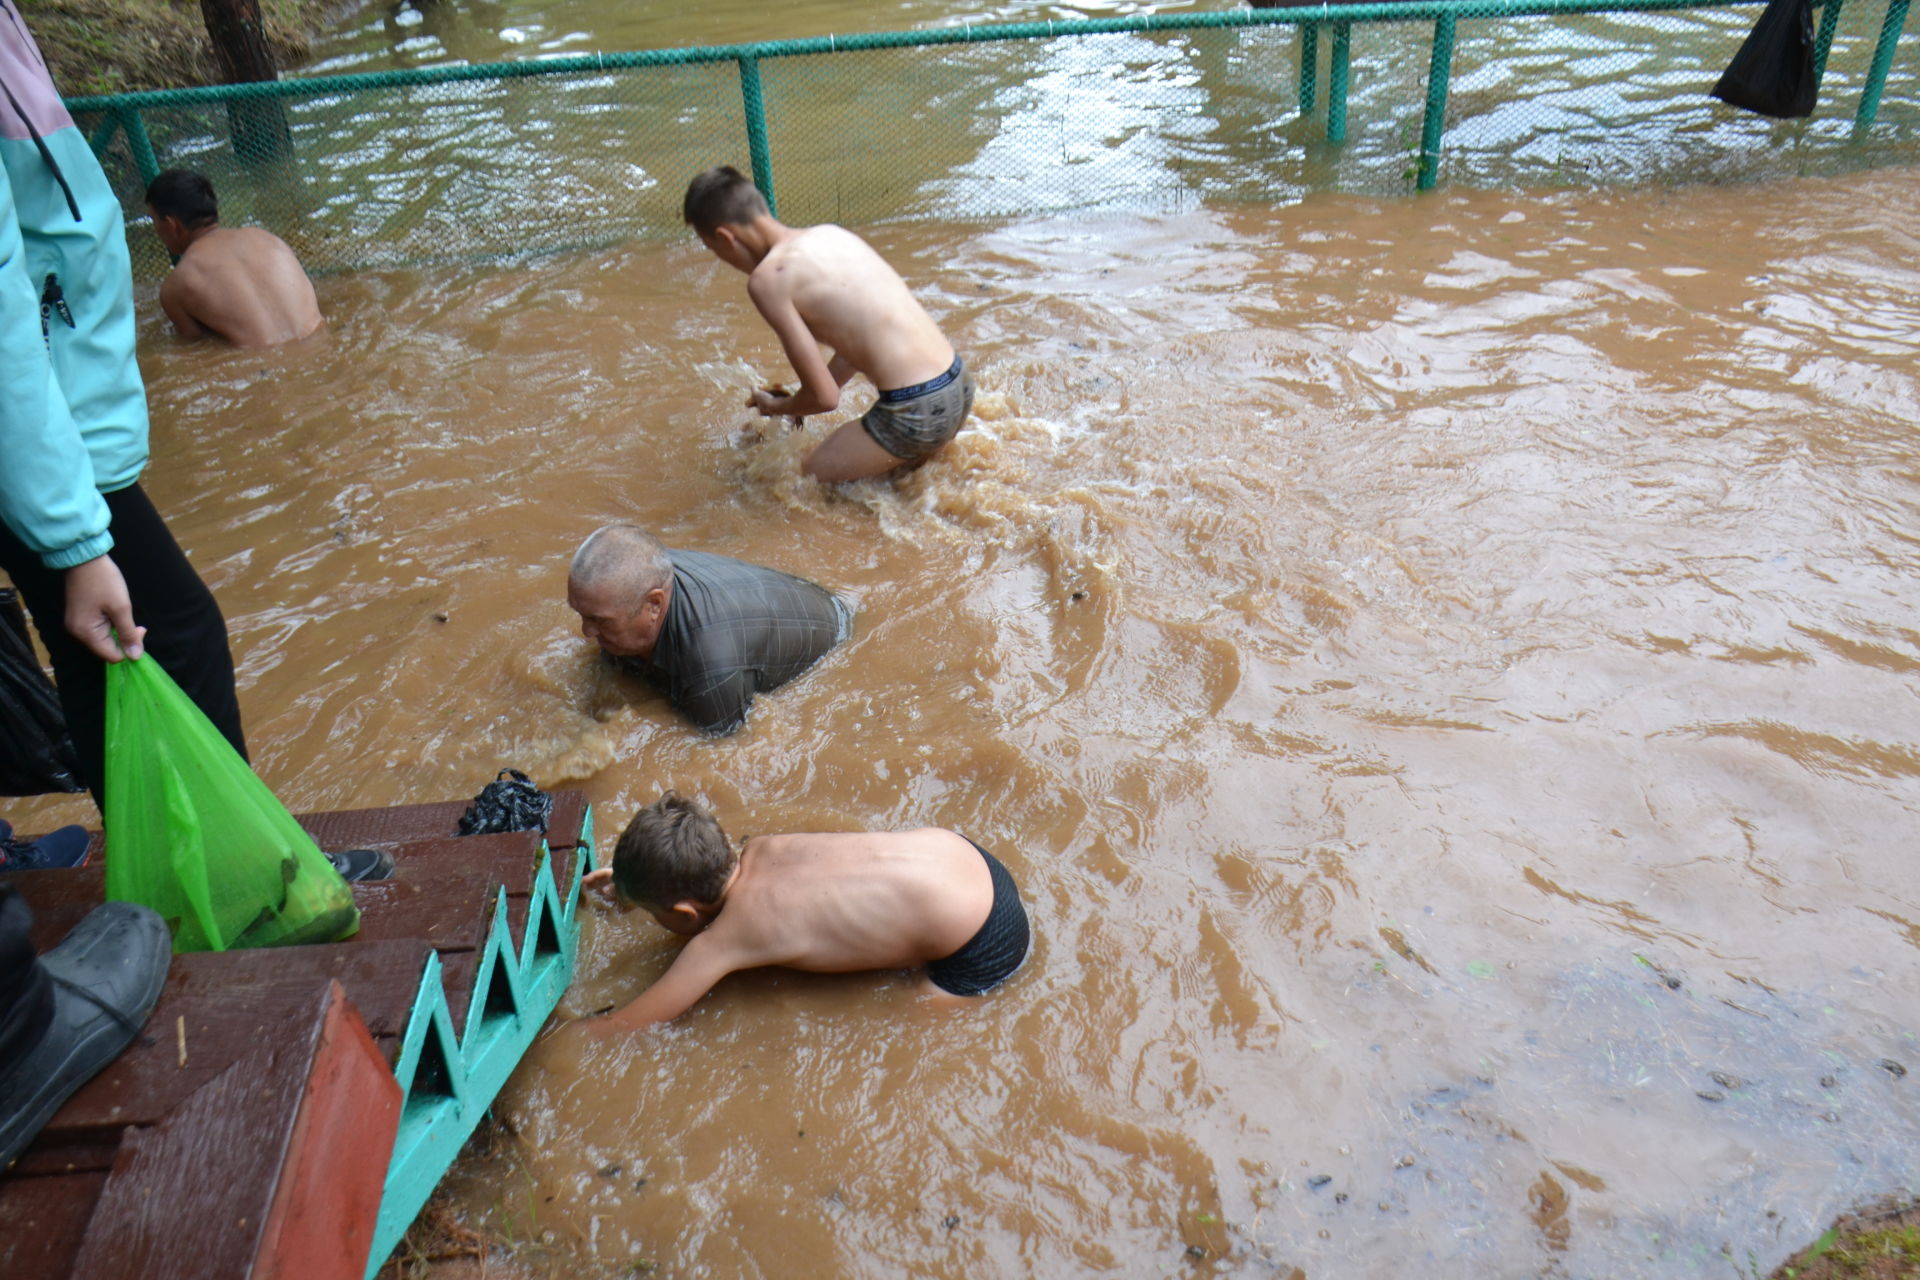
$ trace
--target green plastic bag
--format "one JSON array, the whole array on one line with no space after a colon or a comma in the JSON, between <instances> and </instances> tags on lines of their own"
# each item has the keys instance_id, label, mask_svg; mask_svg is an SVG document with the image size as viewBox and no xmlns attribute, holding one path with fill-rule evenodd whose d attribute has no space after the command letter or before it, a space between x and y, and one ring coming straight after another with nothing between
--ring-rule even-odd
<instances>
[{"instance_id":1,"label":"green plastic bag","mask_svg":"<svg viewBox=\"0 0 1920 1280\"><path fill-rule=\"evenodd\" d=\"M105 760L106 895L109 899L139 903L156 910L169 924L175 953L335 941L356 932L360 917L348 886L317 846L215 727L153 659L144 656L108 665Z\"/></svg>"}]
</instances>

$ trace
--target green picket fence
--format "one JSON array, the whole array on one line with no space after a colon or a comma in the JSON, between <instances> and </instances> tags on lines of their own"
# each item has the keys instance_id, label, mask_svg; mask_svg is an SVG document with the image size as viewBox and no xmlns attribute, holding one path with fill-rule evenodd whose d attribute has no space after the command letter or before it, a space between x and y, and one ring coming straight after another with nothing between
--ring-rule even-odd
<instances>
[{"instance_id":1,"label":"green picket fence","mask_svg":"<svg viewBox=\"0 0 1920 1280\"><path fill-rule=\"evenodd\" d=\"M1176 210L1213 202L1283 202L1320 189L1391 195L1447 183L1497 188L1755 180L1920 160L1920 79L1902 39L1910 0L1828 0L1817 12L1821 102L1812 120L1779 122L1735 110L1706 96L1760 11L1754 0L1407 0L1396 2L999 24L356 74L70 100L136 222L145 181L162 167L196 167L216 182L226 222L260 222L287 237L315 271L536 253L682 232L678 206L688 178L716 162L748 167L788 220L865 225L906 218L977 222L1105 210ZM135 232L136 268L149 277L166 269L157 241Z\"/></svg>"}]
</instances>

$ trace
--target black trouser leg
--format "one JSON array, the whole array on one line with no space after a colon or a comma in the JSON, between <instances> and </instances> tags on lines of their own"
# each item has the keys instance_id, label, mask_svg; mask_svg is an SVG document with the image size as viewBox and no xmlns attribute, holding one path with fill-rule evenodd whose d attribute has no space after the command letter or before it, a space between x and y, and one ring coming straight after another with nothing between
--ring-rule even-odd
<instances>
[{"instance_id":1,"label":"black trouser leg","mask_svg":"<svg viewBox=\"0 0 1920 1280\"><path fill-rule=\"evenodd\" d=\"M29 938L30 911L11 885L0 884L0 1076L39 1045L53 1014L53 995L48 975L39 962Z\"/></svg>"},{"instance_id":2,"label":"black trouser leg","mask_svg":"<svg viewBox=\"0 0 1920 1280\"><path fill-rule=\"evenodd\" d=\"M104 495L110 511L114 548L110 554L127 583L135 621L147 629L146 648L244 758L247 754L235 690L233 665L223 617L215 600L138 484ZM61 571L49 570L8 530L0 526L0 564L17 586L50 657L82 776L98 803L103 800L105 665L65 631L65 578Z\"/></svg>"}]
</instances>

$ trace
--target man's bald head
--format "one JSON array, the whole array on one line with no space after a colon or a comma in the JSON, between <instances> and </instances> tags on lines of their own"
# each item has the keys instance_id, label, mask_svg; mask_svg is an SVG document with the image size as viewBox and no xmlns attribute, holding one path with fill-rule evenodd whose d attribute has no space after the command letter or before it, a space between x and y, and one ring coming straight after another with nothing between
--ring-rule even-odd
<instances>
[{"instance_id":1,"label":"man's bald head","mask_svg":"<svg viewBox=\"0 0 1920 1280\"><path fill-rule=\"evenodd\" d=\"M614 523L602 527L589 536L574 553L569 570L570 583L605 592L636 605L651 590L670 585L672 566L667 551L654 537L638 526L627 523Z\"/></svg>"},{"instance_id":2,"label":"man's bald head","mask_svg":"<svg viewBox=\"0 0 1920 1280\"><path fill-rule=\"evenodd\" d=\"M583 634L611 655L649 657L661 626L672 588L672 563L666 549L644 530L632 524L616 523L599 528L577 548L569 568L568 603L583 618Z\"/></svg>"}]
</instances>

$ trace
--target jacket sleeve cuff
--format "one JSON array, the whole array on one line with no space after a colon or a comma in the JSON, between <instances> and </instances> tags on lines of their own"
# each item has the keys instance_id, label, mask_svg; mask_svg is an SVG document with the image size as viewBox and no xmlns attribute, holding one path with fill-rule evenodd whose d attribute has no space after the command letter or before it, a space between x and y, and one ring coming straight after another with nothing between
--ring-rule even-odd
<instances>
[{"instance_id":1,"label":"jacket sleeve cuff","mask_svg":"<svg viewBox=\"0 0 1920 1280\"><path fill-rule=\"evenodd\" d=\"M57 570L69 569L106 554L112 549L114 543L110 531L102 533L56 552L48 553L42 557L42 562L48 569Z\"/></svg>"}]
</instances>

